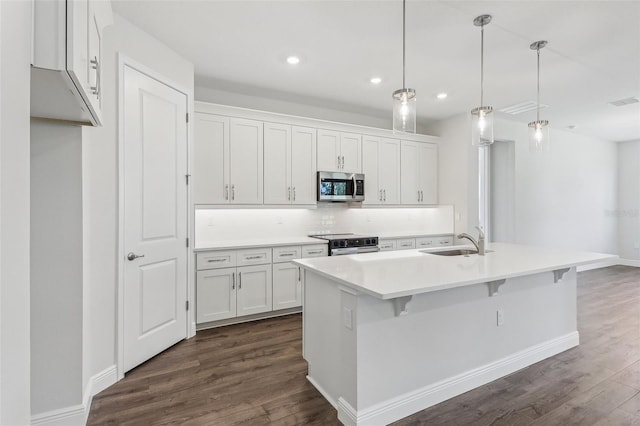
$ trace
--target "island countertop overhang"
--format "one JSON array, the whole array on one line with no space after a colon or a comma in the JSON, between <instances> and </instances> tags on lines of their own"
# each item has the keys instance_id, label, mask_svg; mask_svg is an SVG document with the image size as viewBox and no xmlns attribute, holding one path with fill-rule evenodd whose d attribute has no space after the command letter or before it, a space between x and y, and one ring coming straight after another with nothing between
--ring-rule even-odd
<instances>
[{"instance_id":1,"label":"island countertop overhang","mask_svg":"<svg viewBox=\"0 0 640 426\"><path fill-rule=\"evenodd\" d=\"M540 273L557 271L568 268L615 260L618 256L609 254L575 251L505 243L489 243L486 248L493 251L483 256L476 255L464 256L440 256L419 249L361 254L356 255L320 258L300 259L292 262L310 271L319 274L359 292L381 299L390 299L478 284L494 282L515 277Z\"/></svg>"}]
</instances>

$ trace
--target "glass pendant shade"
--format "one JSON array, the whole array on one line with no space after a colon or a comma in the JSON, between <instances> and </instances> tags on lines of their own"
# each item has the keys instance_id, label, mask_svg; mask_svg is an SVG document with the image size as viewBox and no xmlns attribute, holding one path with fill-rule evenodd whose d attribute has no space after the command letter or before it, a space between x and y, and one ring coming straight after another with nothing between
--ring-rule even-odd
<instances>
[{"instance_id":1,"label":"glass pendant shade","mask_svg":"<svg viewBox=\"0 0 640 426\"><path fill-rule=\"evenodd\" d=\"M546 120L536 120L528 124L529 130L529 150L532 152L544 152L549 151L550 147L549 130L549 122Z\"/></svg>"},{"instance_id":2,"label":"glass pendant shade","mask_svg":"<svg viewBox=\"0 0 640 426\"><path fill-rule=\"evenodd\" d=\"M473 20L474 25L481 27L480 75L480 106L471 110L472 121L471 126L471 141L473 146L486 146L490 145L494 142L493 127L493 108L490 106L484 106L483 102L484 100L484 26L489 24L492 19L492 15L480 15Z\"/></svg>"},{"instance_id":3,"label":"glass pendant shade","mask_svg":"<svg viewBox=\"0 0 640 426\"><path fill-rule=\"evenodd\" d=\"M493 127L493 108L489 106L481 106L483 107L474 108L471 112L472 120L471 129L472 133L471 135L472 145L477 146L484 146L492 144L494 142Z\"/></svg>"},{"instance_id":4,"label":"glass pendant shade","mask_svg":"<svg viewBox=\"0 0 640 426\"><path fill-rule=\"evenodd\" d=\"M416 93L414 89L407 88L398 90L393 93L393 131L395 132L416 133Z\"/></svg>"}]
</instances>

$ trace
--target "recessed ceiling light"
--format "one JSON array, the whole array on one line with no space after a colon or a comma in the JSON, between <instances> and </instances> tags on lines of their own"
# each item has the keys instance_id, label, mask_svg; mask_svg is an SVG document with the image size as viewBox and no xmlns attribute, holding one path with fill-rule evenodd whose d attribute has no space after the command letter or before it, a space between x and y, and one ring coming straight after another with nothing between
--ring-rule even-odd
<instances>
[{"instance_id":1,"label":"recessed ceiling light","mask_svg":"<svg viewBox=\"0 0 640 426\"><path fill-rule=\"evenodd\" d=\"M446 93L441 93L437 94L437 99L442 100L447 98L448 96L448 94Z\"/></svg>"},{"instance_id":2,"label":"recessed ceiling light","mask_svg":"<svg viewBox=\"0 0 640 426\"><path fill-rule=\"evenodd\" d=\"M300 58L296 56L288 56L286 60L288 64L295 65L299 64L300 60Z\"/></svg>"},{"instance_id":3,"label":"recessed ceiling light","mask_svg":"<svg viewBox=\"0 0 640 426\"><path fill-rule=\"evenodd\" d=\"M370 82L373 84L380 84L382 80L380 77L374 77L370 79Z\"/></svg>"}]
</instances>

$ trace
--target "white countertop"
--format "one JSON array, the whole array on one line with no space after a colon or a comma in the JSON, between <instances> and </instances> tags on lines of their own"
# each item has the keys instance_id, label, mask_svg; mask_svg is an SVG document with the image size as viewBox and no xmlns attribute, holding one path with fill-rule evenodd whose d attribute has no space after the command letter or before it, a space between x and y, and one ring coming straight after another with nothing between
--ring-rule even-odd
<instances>
[{"instance_id":1,"label":"white countertop","mask_svg":"<svg viewBox=\"0 0 640 426\"><path fill-rule=\"evenodd\" d=\"M281 237L254 239L247 239L207 242L198 243L194 249L194 251L216 250L227 249L237 249L272 246L304 245L321 244L328 244L325 240L305 236L301 237Z\"/></svg>"},{"instance_id":2,"label":"white countertop","mask_svg":"<svg viewBox=\"0 0 640 426\"><path fill-rule=\"evenodd\" d=\"M381 299L388 299L441 290L526 275L600 262L617 258L617 255L572 251L503 243L488 243L487 250L495 250L483 256L476 255L464 256L441 256L425 253L420 249L303 259L292 262L356 290ZM449 246L441 250L448 250L461 247L472 248L471 246Z\"/></svg>"}]
</instances>

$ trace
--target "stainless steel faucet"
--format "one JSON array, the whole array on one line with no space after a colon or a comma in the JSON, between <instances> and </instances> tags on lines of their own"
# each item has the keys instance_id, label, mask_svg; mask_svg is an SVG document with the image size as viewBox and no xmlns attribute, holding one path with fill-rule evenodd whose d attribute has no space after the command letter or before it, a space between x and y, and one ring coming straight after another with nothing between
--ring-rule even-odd
<instances>
[{"instance_id":1,"label":"stainless steel faucet","mask_svg":"<svg viewBox=\"0 0 640 426\"><path fill-rule=\"evenodd\" d=\"M477 226L475 227L479 232L479 236L477 242L474 237L466 233L462 233L456 236L459 240L464 238L469 240L477 248L478 254L484 256L485 254L485 236L483 231Z\"/></svg>"}]
</instances>

